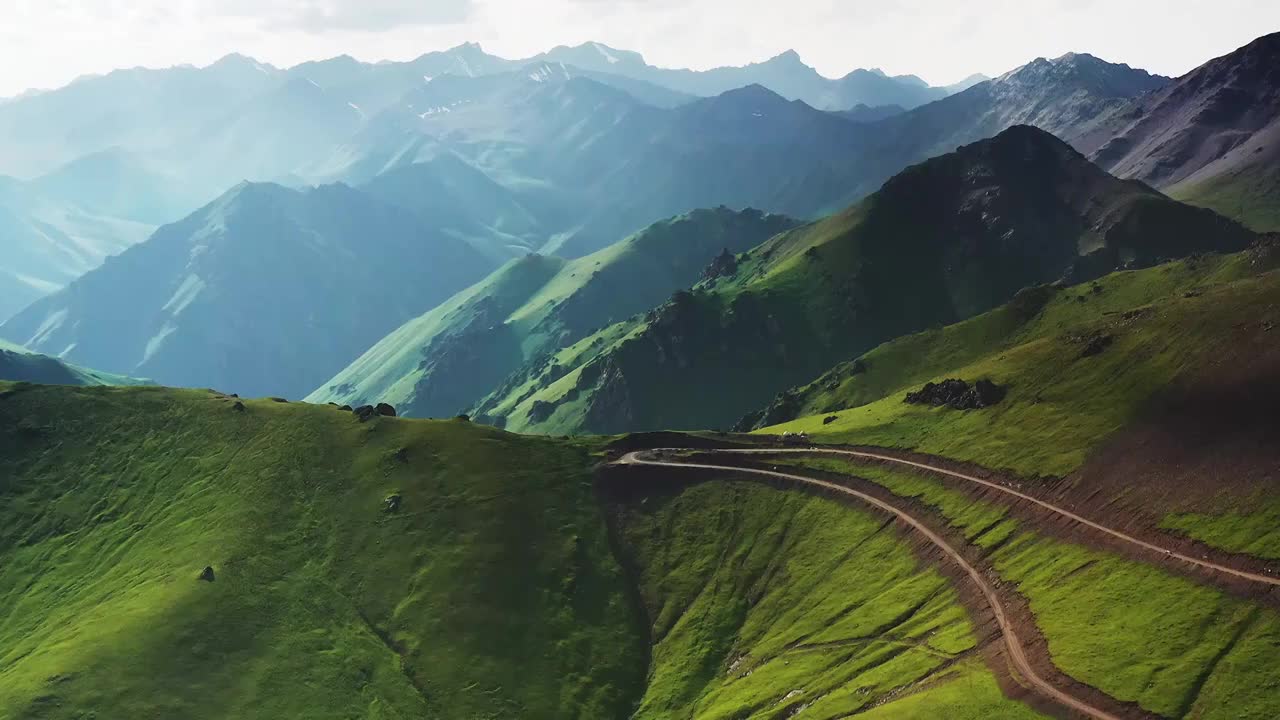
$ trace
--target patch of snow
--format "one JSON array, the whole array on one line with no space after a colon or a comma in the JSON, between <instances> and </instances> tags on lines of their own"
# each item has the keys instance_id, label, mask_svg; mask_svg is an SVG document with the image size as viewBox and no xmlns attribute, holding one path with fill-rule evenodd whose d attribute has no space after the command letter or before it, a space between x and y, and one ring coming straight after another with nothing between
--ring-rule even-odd
<instances>
[{"instance_id":1,"label":"patch of snow","mask_svg":"<svg viewBox=\"0 0 1280 720\"><path fill-rule=\"evenodd\" d=\"M348 106L352 109L356 111L362 118L365 114L361 108L357 105L348 101Z\"/></svg>"},{"instance_id":2,"label":"patch of snow","mask_svg":"<svg viewBox=\"0 0 1280 720\"><path fill-rule=\"evenodd\" d=\"M435 76L427 75L423 75L423 78L424 82L428 83L432 82L435 78Z\"/></svg>"},{"instance_id":3,"label":"patch of snow","mask_svg":"<svg viewBox=\"0 0 1280 720\"><path fill-rule=\"evenodd\" d=\"M603 46L598 43L592 43L594 48L602 55L609 64L616 64L620 62L619 58L613 55Z\"/></svg>"},{"instance_id":4,"label":"patch of snow","mask_svg":"<svg viewBox=\"0 0 1280 720\"><path fill-rule=\"evenodd\" d=\"M470 66L465 59L459 56L454 56L457 63L468 77L475 77L475 74Z\"/></svg>"},{"instance_id":5,"label":"patch of snow","mask_svg":"<svg viewBox=\"0 0 1280 720\"><path fill-rule=\"evenodd\" d=\"M143 358L140 364L145 364L163 345L168 336L175 332L177 327L171 323L166 323L166 325L154 336L148 341L145 349Z\"/></svg>"},{"instance_id":6,"label":"patch of snow","mask_svg":"<svg viewBox=\"0 0 1280 720\"><path fill-rule=\"evenodd\" d=\"M72 342L59 353L58 357L63 358L65 357L74 350L78 343Z\"/></svg>"},{"instance_id":7,"label":"patch of snow","mask_svg":"<svg viewBox=\"0 0 1280 720\"><path fill-rule=\"evenodd\" d=\"M763 113L759 112L753 112L752 114L754 118L755 117L759 118L764 117Z\"/></svg>"},{"instance_id":8,"label":"patch of snow","mask_svg":"<svg viewBox=\"0 0 1280 720\"><path fill-rule=\"evenodd\" d=\"M451 108L446 106L437 106L426 110L425 112L419 114L418 116L422 119L435 115L452 112Z\"/></svg>"},{"instance_id":9,"label":"patch of snow","mask_svg":"<svg viewBox=\"0 0 1280 720\"><path fill-rule=\"evenodd\" d=\"M317 89L323 89L316 82L308 78L307 77L307 82Z\"/></svg>"},{"instance_id":10,"label":"patch of snow","mask_svg":"<svg viewBox=\"0 0 1280 720\"><path fill-rule=\"evenodd\" d=\"M68 316L69 311L65 308L48 315L31 338L22 344L30 348L35 348L43 342L52 333L62 326Z\"/></svg>"},{"instance_id":11,"label":"patch of snow","mask_svg":"<svg viewBox=\"0 0 1280 720\"><path fill-rule=\"evenodd\" d=\"M173 295L163 307L162 310L175 317L183 312L199 295L206 285L198 275L188 274Z\"/></svg>"}]
</instances>

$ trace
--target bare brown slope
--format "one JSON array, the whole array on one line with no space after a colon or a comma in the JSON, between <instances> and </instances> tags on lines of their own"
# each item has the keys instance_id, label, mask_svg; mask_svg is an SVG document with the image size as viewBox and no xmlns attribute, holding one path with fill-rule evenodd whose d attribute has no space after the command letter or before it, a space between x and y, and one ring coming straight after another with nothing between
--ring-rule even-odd
<instances>
[{"instance_id":1,"label":"bare brown slope","mask_svg":"<svg viewBox=\"0 0 1280 720\"><path fill-rule=\"evenodd\" d=\"M1274 136L1280 112L1280 32L1262 37L1228 55L1210 61L1167 86L1135 99L1126 107L1114 112L1098 129L1074 143L1102 167L1119 176L1139 179L1158 187L1168 187L1184 181L1199 182L1261 160L1269 149L1261 139Z\"/></svg>"}]
</instances>

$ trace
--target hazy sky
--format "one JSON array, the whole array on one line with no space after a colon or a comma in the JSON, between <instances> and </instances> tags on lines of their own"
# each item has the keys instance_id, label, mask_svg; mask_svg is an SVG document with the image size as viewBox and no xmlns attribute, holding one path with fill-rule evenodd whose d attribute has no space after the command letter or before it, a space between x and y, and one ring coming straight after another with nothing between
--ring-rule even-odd
<instances>
[{"instance_id":1,"label":"hazy sky","mask_svg":"<svg viewBox=\"0 0 1280 720\"><path fill-rule=\"evenodd\" d=\"M914 73L936 84L950 83L976 71L996 75L1034 58L1081 51L1173 76L1280 27L1280 0L778 0L0 0L0 97L30 88L60 86L78 75L140 65L206 64L230 52L241 52L281 66L346 53L365 60L402 59L472 40L498 55L523 58L555 45L595 40L643 53L652 64L697 68L748 63L792 48L827 76L839 76L856 67L880 67L893 74Z\"/></svg>"}]
</instances>

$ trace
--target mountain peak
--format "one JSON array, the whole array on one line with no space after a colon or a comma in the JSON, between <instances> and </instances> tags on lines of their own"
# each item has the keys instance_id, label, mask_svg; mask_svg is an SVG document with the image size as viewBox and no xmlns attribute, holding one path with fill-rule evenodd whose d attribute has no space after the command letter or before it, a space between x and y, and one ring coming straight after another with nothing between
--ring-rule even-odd
<instances>
[{"instance_id":1,"label":"mountain peak","mask_svg":"<svg viewBox=\"0 0 1280 720\"><path fill-rule=\"evenodd\" d=\"M740 88L727 91L714 98L710 99L714 101L735 102L746 101L757 102L762 101L766 102L789 103L785 98L772 90L758 83L754 83Z\"/></svg>"},{"instance_id":2,"label":"mountain peak","mask_svg":"<svg viewBox=\"0 0 1280 720\"><path fill-rule=\"evenodd\" d=\"M793 49L789 49L769 59L766 64L782 64L799 65L804 66L805 64L797 51Z\"/></svg>"}]
</instances>

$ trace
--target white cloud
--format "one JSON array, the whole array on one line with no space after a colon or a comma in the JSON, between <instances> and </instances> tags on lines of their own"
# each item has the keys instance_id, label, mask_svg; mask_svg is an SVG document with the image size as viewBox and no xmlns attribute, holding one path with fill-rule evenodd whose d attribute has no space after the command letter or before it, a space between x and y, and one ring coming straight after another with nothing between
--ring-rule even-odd
<instances>
[{"instance_id":1,"label":"white cloud","mask_svg":"<svg viewBox=\"0 0 1280 720\"><path fill-rule=\"evenodd\" d=\"M80 74L136 65L204 64L235 50L281 66L346 53L365 59L403 59L470 40L481 42L489 51L513 57L528 56L555 45L595 40L640 52L657 65L702 68L760 60L791 48L826 75L839 76L857 67L880 67L891 73L914 73L940 85L976 72L997 74L1036 57L1081 51L1165 74L1178 74L1280 26L1280 4L1274 0L1217 0L1207 11L1202 0L971 0L962 4L949 0L456 0L2 0L7 6L0 28L0 95L62 84Z\"/></svg>"},{"instance_id":2,"label":"white cloud","mask_svg":"<svg viewBox=\"0 0 1280 720\"><path fill-rule=\"evenodd\" d=\"M410 26L462 23L471 17L475 5L471 0L208 0L209 13L252 20L265 30L300 30L308 32L382 32Z\"/></svg>"}]
</instances>

